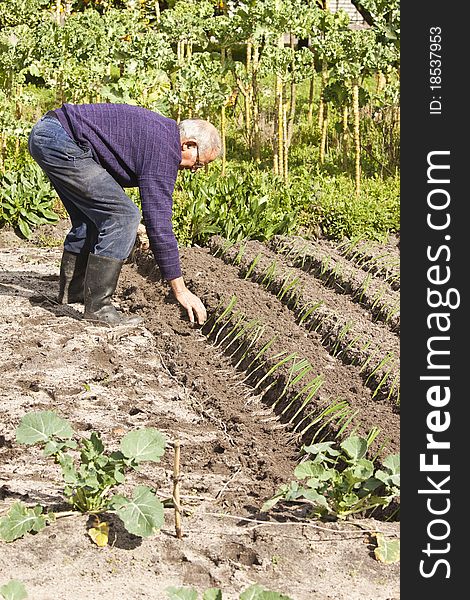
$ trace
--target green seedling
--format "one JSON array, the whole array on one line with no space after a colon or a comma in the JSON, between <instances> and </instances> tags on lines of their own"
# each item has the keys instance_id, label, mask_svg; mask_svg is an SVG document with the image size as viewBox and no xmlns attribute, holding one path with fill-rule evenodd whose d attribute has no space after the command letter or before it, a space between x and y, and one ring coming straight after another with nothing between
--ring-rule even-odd
<instances>
[{"instance_id":1,"label":"green seedling","mask_svg":"<svg viewBox=\"0 0 470 600\"><path fill-rule=\"evenodd\" d=\"M344 400L332 401L319 415L318 415L312 419L308 414L299 425L299 427L308 421L307 425L299 432L302 439L309 430L316 425L321 424L321 425L315 432L310 443L313 443L319 436L322 430L323 430L331 423L338 420L351 413L350 405Z\"/></svg>"},{"instance_id":2,"label":"green seedling","mask_svg":"<svg viewBox=\"0 0 470 600\"><path fill-rule=\"evenodd\" d=\"M247 341L247 345L244 351L235 365L235 369L238 369L248 355L254 345L260 340L264 333L265 329L265 325L261 324L255 327L248 337Z\"/></svg>"},{"instance_id":3,"label":"green seedling","mask_svg":"<svg viewBox=\"0 0 470 600\"><path fill-rule=\"evenodd\" d=\"M391 367L389 370L387 370L379 382L374 391L372 395L372 398L376 397L378 394L381 388L388 380L392 371Z\"/></svg>"},{"instance_id":4,"label":"green seedling","mask_svg":"<svg viewBox=\"0 0 470 600\"><path fill-rule=\"evenodd\" d=\"M254 390L258 389L259 386L267 379L278 369L283 365L288 362L296 359L297 355L296 353L292 353L285 357L281 360L274 364L260 380L255 384ZM286 354L284 352L272 358L274 360L282 354Z\"/></svg>"},{"instance_id":5,"label":"green seedling","mask_svg":"<svg viewBox=\"0 0 470 600\"><path fill-rule=\"evenodd\" d=\"M306 375L313 370L313 367L306 359L302 358L298 362L294 361L294 362L289 370L287 379L284 386L283 390L274 404L273 407L274 408L284 396L287 392L289 388L295 385ZM284 414L284 411L281 413Z\"/></svg>"},{"instance_id":6,"label":"green seedling","mask_svg":"<svg viewBox=\"0 0 470 600\"><path fill-rule=\"evenodd\" d=\"M280 593L268 590L262 586L254 584L239 595L239 600L293 600L290 597ZM168 595L168 600L197 600L200 598L196 589L195 588L169 587L165 589ZM211 588L205 591L204 591L201 600L223 600L222 590L219 588Z\"/></svg>"},{"instance_id":7,"label":"green seedling","mask_svg":"<svg viewBox=\"0 0 470 600\"><path fill-rule=\"evenodd\" d=\"M270 286L271 286L275 276L277 268L277 262L274 260L271 264L267 269L261 281L261 285L262 285L268 290Z\"/></svg>"},{"instance_id":8,"label":"green seedling","mask_svg":"<svg viewBox=\"0 0 470 600\"><path fill-rule=\"evenodd\" d=\"M232 311L237 302L237 297L234 295L232 295L228 304L222 311L215 319L211 329L210 330L207 335L209 337L214 331L217 325L225 319Z\"/></svg>"},{"instance_id":9,"label":"green seedling","mask_svg":"<svg viewBox=\"0 0 470 600\"><path fill-rule=\"evenodd\" d=\"M319 307L323 305L323 301L322 300L317 302L307 304L303 307L299 314L300 318L299 320L299 324L303 324Z\"/></svg>"},{"instance_id":10,"label":"green seedling","mask_svg":"<svg viewBox=\"0 0 470 600\"><path fill-rule=\"evenodd\" d=\"M311 517L345 519L350 515L372 510L377 507L386 507L400 494L400 459L398 454L388 456L383 460L381 468L376 468L374 462L365 457L369 447L367 438L351 435L335 448L333 442L322 442L302 447L311 458L300 463L294 471L295 480L288 484L282 485L273 497L263 504L261 511L266 512L282 500L289 502L294 501L306 501L312 505Z\"/></svg>"},{"instance_id":11,"label":"green seedling","mask_svg":"<svg viewBox=\"0 0 470 600\"><path fill-rule=\"evenodd\" d=\"M284 297L289 291L297 289L300 283L299 277L294 277L291 282L290 280L289 282L290 277L289 273L285 278L282 286L277 296L280 301L282 301Z\"/></svg>"},{"instance_id":12,"label":"green seedling","mask_svg":"<svg viewBox=\"0 0 470 600\"><path fill-rule=\"evenodd\" d=\"M260 253L255 256L255 257L251 263L244 277L245 280L250 278L256 266L261 258L262 254Z\"/></svg>"},{"instance_id":13,"label":"green seedling","mask_svg":"<svg viewBox=\"0 0 470 600\"><path fill-rule=\"evenodd\" d=\"M390 363L393 359L394 357L394 353L387 353L385 357L381 360L369 374L365 382L367 386L371 378L375 376L376 373L385 368L386 365Z\"/></svg>"},{"instance_id":14,"label":"green seedling","mask_svg":"<svg viewBox=\"0 0 470 600\"><path fill-rule=\"evenodd\" d=\"M354 324L351 322L346 322L342 327L338 334L331 353L334 357L338 355L341 349L343 340L352 328Z\"/></svg>"},{"instance_id":15,"label":"green seedling","mask_svg":"<svg viewBox=\"0 0 470 600\"><path fill-rule=\"evenodd\" d=\"M138 470L143 462L159 462L164 452L166 443L164 436L154 428L144 428L131 431L121 439L119 451L106 452L99 433L92 432L90 438L80 438L77 443L75 433L68 422L52 411L30 412L23 417L16 431L17 443L42 446L45 457L51 457L61 468L64 485L63 494L74 512L97 515L110 511L118 515L128 532L145 538L156 532L163 524L163 506L151 488L141 485L136 487L131 498L113 492L124 483L127 471ZM7 515L0 520L0 538L9 542L21 537L28 532L36 532L42 529L57 516L64 516L52 513L44 514L42 506L30 508L18 501L11 508ZM99 529L100 522L98 518L96 522Z\"/></svg>"},{"instance_id":16,"label":"green seedling","mask_svg":"<svg viewBox=\"0 0 470 600\"><path fill-rule=\"evenodd\" d=\"M238 252L233 261L233 264L237 266L241 264L242 259L245 252L246 251L247 241L243 241L245 242L240 243L240 246Z\"/></svg>"},{"instance_id":17,"label":"green seedling","mask_svg":"<svg viewBox=\"0 0 470 600\"><path fill-rule=\"evenodd\" d=\"M290 423L294 423L298 416L303 413L306 408L313 399L317 393L324 381L323 375L318 375L305 386L304 390L309 392L308 393L303 400L299 408L290 420ZM294 426L294 432L296 429ZM298 399L296 397L294 400Z\"/></svg>"},{"instance_id":18,"label":"green seedling","mask_svg":"<svg viewBox=\"0 0 470 600\"><path fill-rule=\"evenodd\" d=\"M261 358L273 344L277 340L277 336L275 335L266 342L258 352L253 359L246 369L247 374L244 380L245 383L254 373L260 369L266 364L266 360L261 361Z\"/></svg>"},{"instance_id":19,"label":"green seedling","mask_svg":"<svg viewBox=\"0 0 470 600\"><path fill-rule=\"evenodd\" d=\"M371 274L369 273L368 273L362 282L356 294L358 297L358 302L362 302L365 294L370 285L372 278Z\"/></svg>"},{"instance_id":20,"label":"green seedling","mask_svg":"<svg viewBox=\"0 0 470 600\"><path fill-rule=\"evenodd\" d=\"M216 345L223 347L224 345L231 336L233 336L231 341L229 343L229 347L233 342L235 338L236 340L237 334L237 330L239 332L244 330L245 316L240 312L236 312L238 313L234 313L233 317L238 317L237 323L233 324L232 322L232 327L229 331Z\"/></svg>"},{"instance_id":21,"label":"green seedling","mask_svg":"<svg viewBox=\"0 0 470 600\"><path fill-rule=\"evenodd\" d=\"M235 242L231 240L226 239L221 247L216 248L216 251L214 255L217 256L220 254L221 257L225 256L225 255L235 244Z\"/></svg>"}]
</instances>

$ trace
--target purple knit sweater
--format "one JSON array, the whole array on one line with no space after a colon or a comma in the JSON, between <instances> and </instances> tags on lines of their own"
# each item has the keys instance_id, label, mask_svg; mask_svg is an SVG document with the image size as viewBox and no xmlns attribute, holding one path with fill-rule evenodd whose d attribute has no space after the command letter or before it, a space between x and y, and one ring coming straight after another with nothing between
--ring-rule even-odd
<instances>
[{"instance_id":1,"label":"purple knit sweater","mask_svg":"<svg viewBox=\"0 0 470 600\"><path fill-rule=\"evenodd\" d=\"M169 280L181 276L180 261L177 242L172 227L172 196L181 158L181 150L179 130L176 122L147 109L140 107L123 104L112 104L108 103L75 105L66 103L54 111L60 122L69 135L77 142L85 144L90 147L94 158L122 187L139 187L144 221L152 250L163 277Z\"/></svg>"}]
</instances>

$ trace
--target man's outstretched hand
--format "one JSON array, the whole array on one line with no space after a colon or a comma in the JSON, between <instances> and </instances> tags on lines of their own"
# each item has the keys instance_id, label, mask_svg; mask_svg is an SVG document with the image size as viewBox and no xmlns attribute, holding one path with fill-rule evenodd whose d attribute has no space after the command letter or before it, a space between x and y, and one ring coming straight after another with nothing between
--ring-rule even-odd
<instances>
[{"instance_id":1,"label":"man's outstretched hand","mask_svg":"<svg viewBox=\"0 0 470 600\"><path fill-rule=\"evenodd\" d=\"M186 310L191 323L195 323L195 316L199 325L201 325L207 320L207 312L201 300L194 294L186 288L182 277L168 281L171 287L174 295L178 301Z\"/></svg>"}]
</instances>

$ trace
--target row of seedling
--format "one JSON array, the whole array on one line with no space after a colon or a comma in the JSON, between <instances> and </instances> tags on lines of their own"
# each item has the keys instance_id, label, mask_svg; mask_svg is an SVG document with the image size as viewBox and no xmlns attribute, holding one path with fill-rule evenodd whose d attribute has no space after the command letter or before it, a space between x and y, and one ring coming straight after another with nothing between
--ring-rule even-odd
<instances>
[{"instance_id":1,"label":"row of seedling","mask_svg":"<svg viewBox=\"0 0 470 600\"><path fill-rule=\"evenodd\" d=\"M375 339L374 332L361 327L361 323L348 320L340 314L326 305L322 299L310 299L304 292L301 279L294 270L285 268L278 260L270 261L260 252L253 258L248 258L247 243L229 244L221 238L214 237L211 241L211 251L222 258L226 263L238 266L240 276L257 282L274 295L294 312L298 323L310 332L319 333L323 345L331 355L357 367L365 383L372 391L374 398L387 400L399 406L400 396L399 365L399 341L393 333L381 330L381 338L388 340L389 351L385 350Z\"/></svg>"},{"instance_id":2,"label":"row of seedling","mask_svg":"<svg viewBox=\"0 0 470 600\"><path fill-rule=\"evenodd\" d=\"M400 257L398 249L394 251L390 249L385 249L380 243L360 238L347 239L337 244L336 249L341 255L357 264L362 269L373 274L381 277L395 290L400 291Z\"/></svg>"},{"instance_id":3,"label":"row of seedling","mask_svg":"<svg viewBox=\"0 0 470 600\"><path fill-rule=\"evenodd\" d=\"M226 305L219 305L204 326L203 331L216 347L230 359L235 369L243 374L243 378L234 379L234 387L239 387L247 403L256 398L271 407L285 425L289 425L295 436L305 443L314 443L335 436L342 437L346 430L350 433L355 431L355 419L360 411L352 408L348 402L339 398L325 400L320 398L320 389L324 382L324 376L317 373L309 361L295 352L275 351L277 336L267 336L267 326L257 319L249 319L242 311L237 309L237 298L233 295Z\"/></svg>"},{"instance_id":4,"label":"row of seedling","mask_svg":"<svg viewBox=\"0 0 470 600\"><path fill-rule=\"evenodd\" d=\"M364 273L361 269L353 266L343 257L337 254L332 248L330 252L325 252L321 247L301 238L276 236L271 241L270 246L272 250L283 255L287 261L320 279L326 285L341 293L349 294L351 298L369 310L376 320L380 320L389 326L391 330L400 333L400 300L399 293L382 280L378 281L371 272Z\"/></svg>"}]
</instances>

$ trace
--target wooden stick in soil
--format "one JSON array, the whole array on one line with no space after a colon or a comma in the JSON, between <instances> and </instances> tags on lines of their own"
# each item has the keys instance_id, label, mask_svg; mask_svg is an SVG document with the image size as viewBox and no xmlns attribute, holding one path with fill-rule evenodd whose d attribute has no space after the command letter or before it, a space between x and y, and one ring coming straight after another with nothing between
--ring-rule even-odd
<instances>
[{"instance_id":1,"label":"wooden stick in soil","mask_svg":"<svg viewBox=\"0 0 470 600\"><path fill-rule=\"evenodd\" d=\"M180 539L183 537L181 523L181 516L180 493L180 482L179 478L180 472L180 443L177 439L174 444L174 462L173 485L173 498L175 510L175 529L177 538Z\"/></svg>"}]
</instances>

